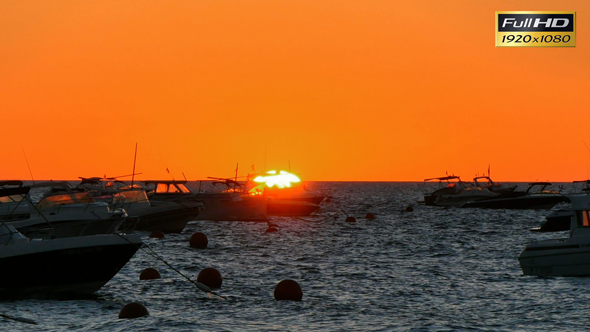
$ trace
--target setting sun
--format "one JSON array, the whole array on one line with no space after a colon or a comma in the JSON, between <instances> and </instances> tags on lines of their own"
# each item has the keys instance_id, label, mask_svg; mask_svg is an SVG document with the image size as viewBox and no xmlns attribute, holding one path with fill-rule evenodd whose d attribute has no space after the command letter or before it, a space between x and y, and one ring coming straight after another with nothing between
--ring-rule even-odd
<instances>
[{"instance_id":1,"label":"setting sun","mask_svg":"<svg viewBox=\"0 0 590 332\"><path fill-rule=\"evenodd\" d=\"M278 188L282 188L291 187L291 183L299 183L300 179L296 175L289 173L285 171L281 171L277 172L273 170L266 173L270 175L262 176L258 176L252 181L259 183L264 183L267 187L271 188L275 186Z\"/></svg>"}]
</instances>

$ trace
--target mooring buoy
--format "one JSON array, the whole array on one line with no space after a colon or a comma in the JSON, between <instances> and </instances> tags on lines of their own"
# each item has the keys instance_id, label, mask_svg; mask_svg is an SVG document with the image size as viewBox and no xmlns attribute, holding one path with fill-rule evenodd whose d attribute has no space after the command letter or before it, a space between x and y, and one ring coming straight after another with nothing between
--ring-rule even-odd
<instances>
[{"instance_id":1,"label":"mooring buoy","mask_svg":"<svg viewBox=\"0 0 590 332\"><path fill-rule=\"evenodd\" d=\"M274 298L278 301L282 300L293 301L301 301L303 294L302 290L300 286L297 282L293 280L288 279L282 281L278 283L274 290Z\"/></svg>"},{"instance_id":2,"label":"mooring buoy","mask_svg":"<svg viewBox=\"0 0 590 332\"><path fill-rule=\"evenodd\" d=\"M158 270L153 268L145 268L140 274L139 279L142 280L150 280L162 278Z\"/></svg>"},{"instance_id":3,"label":"mooring buoy","mask_svg":"<svg viewBox=\"0 0 590 332\"><path fill-rule=\"evenodd\" d=\"M165 238L165 234L163 232L156 230L151 233L149 237L151 238L155 238L160 239Z\"/></svg>"},{"instance_id":4,"label":"mooring buoy","mask_svg":"<svg viewBox=\"0 0 590 332\"><path fill-rule=\"evenodd\" d=\"M200 232L195 232L197 233L192 234L189 240L190 247L199 249L203 249L207 248L208 243L208 239L206 235L205 234Z\"/></svg>"},{"instance_id":5,"label":"mooring buoy","mask_svg":"<svg viewBox=\"0 0 590 332\"><path fill-rule=\"evenodd\" d=\"M213 289L217 289L221 288L222 282L222 277L219 271L213 268L205 268L199 272L197 278L197 282L205 285Z\"/></svg>"},{"instance_id":6,"label":"mooring buoy","mask_svg":"<svg viewBox=\"0 0 590 332\"><path fill-rule=\"evenodd\" d=\"M149 313L146 307L141 304L136 302L132 302L124 306L121 310L118 317L121 319L129 319L142 317L147 316L149 316Z\"/></svg>"}]
</instances>

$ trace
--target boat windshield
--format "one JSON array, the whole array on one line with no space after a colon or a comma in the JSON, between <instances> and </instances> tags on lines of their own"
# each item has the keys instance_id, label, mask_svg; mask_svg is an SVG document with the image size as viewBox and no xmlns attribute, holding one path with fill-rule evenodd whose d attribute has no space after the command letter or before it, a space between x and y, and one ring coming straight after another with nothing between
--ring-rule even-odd
<instances>
[{"instance_id":1,"label":"boat windshield","mask_svg":"<svg viewBox=\"0 0 590 332\"><path fill-rule=\"evenodd\" d=\"M116 197L121 199L125 202L127 203L138 202L144 202L148 201L148 198L145 191L135 190L133 191L124 191L120 192L115 195Z\"/></svg>"},{"instance_id":2,"label":"boat windshield","mask_svg":"<svg viewBox=\"0 0 590 332\"><path fill-rule=\"evenodd\" d=\"M581 226L590 226L590 211L576 211L577 215L578 225Z\"/></svg>"},{"instance_id":3,"label":"boat windshield","mask_svg":"<svg viewBox=\"0 0 590 332\"><path fill-rule=\"evenodd\" d=\"M158 193L191 193L189 189L184 184L180 183L158 183L155 192Z\"/></svg>"},{"instance_id":4,"label":"boat windshield","mask_svg":"<svg viewBox=\"0 0 590 332\"><path fill-rule=\"evenodd\" d=\"M8 196L4 196L0 197L0 204L2 203L6 203L19 202L23 200L24 196L20 195L12 195Z\"/></svg>"},{"instance_id":5,"label":"boat windshield","mask_svg":"<svg viewBox=\"0 0 590 332\"><path fill-rule=\"evenodd\" d=\"M95 202L94 201L91 196L86 192L79 193L73 193L56 195L47 197L41 200L37 205L38 208L41 209L50 207L58 205L75 204L83 204Z\"/></svg>"}]
</instances>

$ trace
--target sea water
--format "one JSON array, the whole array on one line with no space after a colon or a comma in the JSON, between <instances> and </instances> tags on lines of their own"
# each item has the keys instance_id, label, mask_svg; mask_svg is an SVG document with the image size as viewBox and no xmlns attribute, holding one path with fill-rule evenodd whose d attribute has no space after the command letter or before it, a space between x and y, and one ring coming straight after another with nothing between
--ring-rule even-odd
<instances>
[{"instance_id":1,"label":"sea water","mask_svg":"<svg viewBox=\"0 0 590 332\"><path fill-rule=\"evenodd\" d=\"M266 233L267 223L192 221L181 234L169 234L163 239L152 239L147 232L139 233L147 247L185 276L195 280L200 270L210 267L217 269L223 277L222 287L216 292L226 300L205 294L178 273L141 249L117 275L91 298L61 300L53 299L25 299L0 302L0 314L34 320L36 325L0 318L0 330L5 331L535 331L543 330L582 331L590 325L590 278L542 278L523 275L517 258L527 243L543 238L567 236L563 233L541 234L528 231L541 223L548 212L544 210L491 210L430 207L419 204L425 189L421 183L369 182L310 182L307 189L323 191L332 197L315 215L304 217L272 217L271 222L277 225L278 232ZM295 280L303 290L302 302L274 301L273 292L276 285L285 278ZM135 319L118 319L118 313L129 302L141 302L148 310L151 316ZM210 240L207 249L192 249L188 241L193 232L204 232ZM149 267L158 269L163 278L155 280L139 280L140 271ZM364 218L367 213L373 213L377 219L369 220ZM347 215L355 217L357 222L345 222ZM414 211L405 212L410 205Z\"/></svg>"}]
</instances>

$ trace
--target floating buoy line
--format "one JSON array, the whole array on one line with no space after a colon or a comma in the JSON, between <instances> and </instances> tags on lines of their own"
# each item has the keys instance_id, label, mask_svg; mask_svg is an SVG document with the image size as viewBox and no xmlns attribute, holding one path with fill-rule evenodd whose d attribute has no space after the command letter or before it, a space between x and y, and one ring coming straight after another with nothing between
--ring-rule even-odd
<instances>
[{"instance_id":1,"label":"floating buoy line","mask_svg":"<svg viewBox=\"0 0 590 332\"><path fill-rule=\"evenodd\" d=\"M141 250L147 254L160 261L163 263L175 272L196 286L200 290L208 294L209 298L211 298L211 294L215 295L218 298L222 300L226 300L225 298L215 293L208 287L191 279L175 268L167 262L162 258L147 245L144 244L144 246L136 246ZM119 234L115 233L120 237L133 244L133 243L126 238ZM143 249L145 245L148 250Z\"/></svg>"},{"instance_id":2,"label":"floating buoy line","mask_svg":"<svg viewBox=\"0 0 590 332\"><path fill-rule=\"evenodd\" d=\"M0 313L0 317L7 319L12 320L19 322L27 323L29 324L36 325L38 324L34 321L30 319L19 317L11 316L6 314Z\"/></svg>"}]
</instances>

